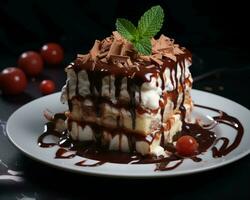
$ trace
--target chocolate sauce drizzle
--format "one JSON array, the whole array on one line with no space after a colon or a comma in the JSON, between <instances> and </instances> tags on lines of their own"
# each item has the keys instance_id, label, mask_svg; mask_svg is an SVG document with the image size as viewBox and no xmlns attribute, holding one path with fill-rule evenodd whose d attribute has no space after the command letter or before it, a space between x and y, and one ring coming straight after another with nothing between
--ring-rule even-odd
<instances>
[{"instance_id":1,"label":"chocolate sauce drizzle","mask_svg":"<svg viewBox=\"0 0 250 200\"><path fill-rule=\"evenodd\" d=\"M115 81L114 85L115 83L115 95L116 99L118 99L120 95L122 81L122 77L116 77Z\"/></svg>"},{"instance_id":2,"label":"chocolate sauce drizzle","mask_svg":"<svg viewBox=\"0 0 250 200\"><path fill-rule=\"evenodd\" d=\"M232 116L231 116L224 112L213 108L205 107L207 106L195 105L198 107L211 110L220 114L221 115L213 117L214 120L219 123L224 124L229 126L237 131L237 134L232 144L230 146L229 143L229 139L225 137L218 138L215 142L216 145L219 141L222 141L223 143L219 149L218 148L214 146L212 149L213 155L213 157L221 157L226 155L233 151L236 147L238 147L242 139L244 133L244 129L242 125L238 119Z\"/></svg>"},{"instance_id":3,"label":"chocolate sauce drizzle","mask_svg":"<svg viewBox=\"0 0 250 200\"><path fill-rule=\"evenodd\" d=\"M192 85L189 79L185 77L185 59L191 61L191 53L185 49L185 54L177 55L177 63L169 58L164 59L163 65L156 64L153 68L148 68L144 67L152 63L141 63L140 70L136 68L120 68L110 62L109 64L97 61L93 68L93 62L89 62L83 63L78 59L71 65L77 76L76 96L72 98L78 98L82 100L87 98L91 99L96 107L96 115L99 116L101 111L101 104L106 103L117 108L124 108L130 111L132 120L132 128L135 129L136 125L136 112L142 114L146 112L157 113L159 110L145 110L136 104L136 92L139 92L139 105L141 102L141 87L144 82L150 82L152 78L160 76L162 83L162 95L159 103L160 105L162 120L162 125L164 121L164 110L169 98L174 104L174 109L181 110L182 131L174 136L174 141L177 141L180 136L187 135L193 136L199 144L197 155L188 158L195 162L199 162L203 160L197 156L211 148L214 158L225 156L236 148L240 144L244 131L242 125L239 120L219 110L199 105L194 106L214 111L220 115L213 117L214 121L218 124L225 124L236 130L237 134L233 142L229 146L229 139L224 137L216 138L216 134L209 124L201 126L198 122L193 124L185 122L186 110L184 105L186 85L187 80ZM73 140L67 131L60 133L55 131L55 123L57 119L66 119L61 114L54 116L54 121L47 123L43 134L38 139L38 146L48 148L56 145L60 147L57 151L55 157L57 159L68 159L79 156L85 159L75 164L78 166L89 167L99 166L105 163L138 164L150 164L154 163L156 166L155 171L164 171L174 169L183 163L184 158L177 154L173 145L169 144L165 145L165 150L171 153L169 157L163 157L143 156L135 152L135 144L136 140L146 140L145 137L138 138L139 134L124 130L119 125L120 118L117 116L117 129L113 130L107 127L101 127L93 123L87 122L79 122L81 126L88 125L92 127L96 135L97 140L95 143L91 142L81 142ZM121 132L127 135L131 152L126 153L111 151L106 147L100 145L101 129L108 129L108 132ZM78 74L81 69L87 70L90 87L90 95L86 97L80 97L78 89ZM111 74L114 78L115 96L118 102L115 104L108 99L102 96L102 80L105 76L109 76L109 94L112 90L111 85ZM122 82L122 77L127 77L127 88L130 98L129 104L125 105L118 100L120 95ZM165 91L165 82L163 73L167 67L170 71L170 80L174 88L171 92ZM58 138L58 141L53 143L45 143L44 140L48 135L52 135ZM164 146L165 141L164 134L164 127L161 127L161 146ZM223 144L219 149L215 146L221 140ZM87 159L96 160L96 163L88 164ZM71 98L68 102L70 111L72 111L72 107ZM180 94L182 94L182 98L179 105L178 101ZM67 93L69 98L69 88L67 83ZM180 76L177 75L180 68ZM120 134L119 140L122 139ZM160 83L156 82L157 86ZM69 118L68 123L71 123Z\"/></svg>"},{"instance_id":4,"label":"chocolate sauce drizzle","mask_svg":"<svg viewBox=\"0 0 250 200\"><path fill-rule=\"evenodd\" d=\"M159 76L161 79L162 83L161 87L163 92L161 99L161 106L160 106L162 118L163 123L163 119L164 109L167 102L167 98L169 98L173 101L175 110L177 108L178 100L180 92L184 93L183 94L181 106L183 109L183 105L185 96L185 60L189 60L191 63L192 55L187 49L183 49L184 54L176 55L177 62L171 59L166 57L162 59L163 65L157 64L159 63L154 63L153 67L147 68L150 64L152 67L152 62L148 61L141 61L137 63L139 64L138 68L132 67L118 67L117 64L111 63L113 62L106 63L99 60L95 62L93 61L82 62L82 59L76 59L70 66L75 72L77 77L76 90L76 98L90 98L93 102L96 107L96 115L98 116L101 110L100 106L104 103L110 104L114 107L125 107L125 109L130 111L132 122L132 129L135 130L136 126L136 111L140 114L146 113L148 112L153 113L157 113L158 109L153 110L144 109L138 105L141 105L141 87L144 82L150 82L154 76L156 78ZM86 97L80 97L78 89L78 80L79 72L83 69L87 71L89 83L90 95ZM117 102L115 105L109 98L102 97L102 79L107 75L109 79L109 92L111 95L111 75L115 77L114 82L115 91L115 95ZM127 89L130 99L129 103L124 104L119 102L119 97L121 90L121 85L123 76L127 78ZM165 90L165 80L163 74L166 68L169 68L171 76L170 77L173 86L175 84L174 90L167 93ZM181 73L180 77L177 76L178 63L181 69ZM136 95L137 91L139 95L139 103L137 106L136 99ZM69 99L69 106L71 112L72 110L72 104ZM162 142L164 142L164 135L162 132ZM182 91L178 91L181 86ZM68 96L69 98L69 90L67 90ZM158 82L155 84L159 84Z\"/></svg>"},{"instance_id":5,"label":"chocolate sauce drizzle","mask_svg":"<svg viewBox=\"0 0 250 200\"><path fill-rule=\"evenodd\" d=\"M128 78L127 81L127 88L130 98L130 112L132 120L132 129L134 130L136 126L136 99L135 101L136 86L135 81L132 79Z\"/></svg>"},{"instance_id":6,"label":"chocolate sauce drizzle","mask_svg":"<svg viewBox=\"0 0 250 200\"><path fill-rule=\"evenodd\" d=\"M45 126L45 131L38 139L38 145L41 147L48 148L56 145L60 147L56 153L55 158L68 159L75 157L76 155L84 158L85 159L75 164L78 166L90 167L99 166L108 162L110 163L131 164L156 164L155 171L164 171L174 169L183 163L184 158L177 154L172 144L166 145L165 148L167 151L173 153L168 157L163 157L143 156L135 152L126 153L120 152L110 151L106 148L92 142L81 142L72 140L67 131L60 133L54 130L55 126L55 121L63 116L57 114L53 122L48 122ZM243 127L239 120L222 111L204 106L200 105L196 105L194 106L214 111L220 115L213 117L214 121L219 124L224 124L229 126L236 130L236 137L230 146L229 143L229 139L224 137L216 138L216 133L212 130L210 125L206 125L202 126L197 123L194 124L183 122L183 126L182 131L178 133L174 139L175 140L184 135L190 135L194 137L199 144L197 155L189 158L195 162L199 162L203 160L197 156L212 147L213 157L215 158L227 155L235 149L240 144L244 131ZM53 143L47 143L43 141L49 134L58 138L58 141ZM223 140L223 145L219 149L214 146L219 140ZM95 164L87 164L87 159L97 160ZM67 156L64 155L68 152Z\"/></svg>"}]
</instances>

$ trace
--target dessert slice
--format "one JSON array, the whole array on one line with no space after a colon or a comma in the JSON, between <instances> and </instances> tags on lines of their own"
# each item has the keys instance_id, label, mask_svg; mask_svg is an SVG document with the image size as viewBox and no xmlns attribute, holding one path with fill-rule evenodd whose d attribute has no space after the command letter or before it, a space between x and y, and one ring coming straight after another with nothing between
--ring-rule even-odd
<instances>
[{"instance_id":1,"label":"dessert slice","mask_svg":"<svg viewBox=\"0 0 250 200\"><path fill-rule=\"evenodd\" d=\"M153 154L154 155L165 155L164 146L169 143L172 143L175 134L182 130L182 120L188 120L193 105L190 95L192 84L192 78L189 69L191 62L191 55L188 50L174 43L174 40L162 35L157 39L151 39L152 53L146 56L138 53L130 42L123 37L117 32L113 32L112 36L108 37L101 41L96 40L93 47L88 54L82 55L78 55L75 61L70 64L66 69L67 77L67 81L62 90L61 102L68 102L69 109L67 123L68 129L72 139L82 141L91 141L109 150L116 150L124 152L131 152L135 151L143 155Z\"/></svg>"}]
</instances>

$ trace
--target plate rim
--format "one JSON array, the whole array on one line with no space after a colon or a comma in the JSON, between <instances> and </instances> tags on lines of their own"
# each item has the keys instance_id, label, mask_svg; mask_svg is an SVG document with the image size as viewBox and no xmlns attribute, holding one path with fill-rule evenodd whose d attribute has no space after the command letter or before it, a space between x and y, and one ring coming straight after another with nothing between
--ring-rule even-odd
<instances>
[{"instance_id":1,"label":"plate rim","mask_svg":"<svg viewBox=\"0 0 250 200\"><path fill-rule=\"evenodd\" d=\"M24 154L30 158L43 164L45 164L51 167L65 171L69 171L74 173L78 173L91 176L105 177L120 178L128 178L132 179L137 178L162 178L189 175L199 173L210 170L219 168L226 165L230 164L250 154L250 146L248 150L241 153L228 160L222 162L215 165L209 166L203 166L202 168L194 169L188 169L184 171L181 171L174 173L167 174L167 173L156 172L155 174L130 174L128 173L116 174L99 171L97 172L93 171L89 171L81 170L85 168L83 168L75 169L77 168L72 168L69 166L59 166L58 164L49 162L50 161L45 160L34 155L30 152L24 149L18 145L9 132L9 123L12 119L16 113L24 107L33 102L38 101L43 98L45 99L46 98L60 94L61 92L51 94L33 100L23 105L12 113L8 119L6 125L6 132L7 137L12 144L19 150ZM247 108L236 102L232 100L219 95L213 93L195 89L192 89L193 92L197 92L203 94L211 95L217 98L221 98L224 101L228 101L250 112L250 110Z\"/></svg>"}]
</instances>

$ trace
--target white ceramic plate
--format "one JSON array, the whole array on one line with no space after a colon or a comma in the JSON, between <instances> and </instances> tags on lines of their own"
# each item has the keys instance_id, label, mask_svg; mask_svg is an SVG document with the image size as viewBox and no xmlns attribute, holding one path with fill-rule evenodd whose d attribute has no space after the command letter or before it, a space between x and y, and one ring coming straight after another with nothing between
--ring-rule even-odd
<instances>
[{"instance_id":1,"label":"white ceramic plate","mask_svg":"<svg viewBox=\"0 0 250 200\"><path fill-rule=\"evenodd\" d=\"M60 112L64 111L68 108L60 103L60 93L49 95L35 100L25 105L12 114L7 123L7 133L10 140L17 148L32 158L55 167L86 174L107 176L124 177L160 177L181 175L199 172L219 167L228 164L245 156L250 152L250 125L249 121L250 117L250 111L242 106L232 101L216 95L209 93L196 90L192 90L192 95L194 102L198 104L218 109L224 111L240 120L244 127L244 135L240 144L236 149L227 155L221 158L213 158L210 150L203 155L199 156L203 160L200 162L194 162L189 159L185 159L183 163L173 170L165 171L154 171L155 167L155 164L143 164L137 165L133 164L118 164L106 163L100 166L94 167L82 167L74 165L77 162L82 160L82 158L77 156L72 159L54 159L55 153L58 148L57 146L50 148L42 148L37 145L37 139L42 134L44 124L46 121L43 116L43 110L48 109L54 112ZM233 141L235 134L235 130L222 125L215 128L219 136L224 136ZM214 112L205 109L195 108L193 114L201 117L214 116Z\"/></svg>"}]
</instances>

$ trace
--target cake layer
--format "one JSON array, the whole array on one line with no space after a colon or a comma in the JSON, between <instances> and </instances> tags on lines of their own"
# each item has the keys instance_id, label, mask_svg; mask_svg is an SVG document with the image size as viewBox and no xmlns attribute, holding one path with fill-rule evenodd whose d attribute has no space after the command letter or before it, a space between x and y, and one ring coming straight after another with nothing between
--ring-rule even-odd
<instances>
[{"instance_id":1,"label":"cake layer","mask_svg":"<svg viewBox=\"0 0 250 200\"><path fill-rule=\"evenodd\" d=\"M123 108L117 107L111 104L107 103L96 103L89 99L82 99L74 98L71 102L72 109L69 115L70 119L75 121L82 122L86 122L95 123L99 125L113 129L120 127L125 129L128 131L137 133L143 135L147 135L153 132L158 131L162 129L162 125L175 113L179 113L179 110L174 109L174 103L170 100L167 99L164 108L153 111L147 111L139 109L135 109L135 120L133 120L130 110ZM192 102L189 98L189 90L185 92L185 96L184 105L186 109L186 114L189 115L192 107ZM182 98L179 99L182 101Z\"/></svg>"},{"instance_id":2,"label":"cake layer","mask_svg":"<svg viewBox=\"0 0 250 200\"><path fill-rule=\"evenodd\" d=\"M74 100L72 106L72 111L70 117L72 119L79 122L83 121L87 122L91 122L113 129L119 127L123 128L131 132L135 132L142 135L146 135L150 133L155 130L159 130L161 126L161 118L160 111L156 114L147 114L149 113L140 114L137 112L135 112L134 128L133 125L133 121L131 116L131 112L123 108L121 109L113 107L108 104L101 104L100 109L97 114L95 107L91 106L82 106L80 101Z\"/></svg>"},{"instance_id":3,"label":"cake layer","mask_svg":"<svg viewBox=\"0 0 250 200\"><path fill-rule=\"evenodd\" d=\"M140 135L136 134L129 134L126 132L122 132L122 130L111 130L104 127L97 126L92 124L84 123L80 123L73 121L68 122L69 132L73 140L84 141L92 141L100 144L101 146L106 147L110 150L115 150L124 152L128 152L135 151L143 155L153 154L157 156L165 154L164 149L162 145L172 142L174 135L180 131L182 123L179 114L177 114L172 116L168 123L168 130L164 132L164 144L162 144L162 133L158 132L145 136Z\"/></svg>"}]
</instances>

